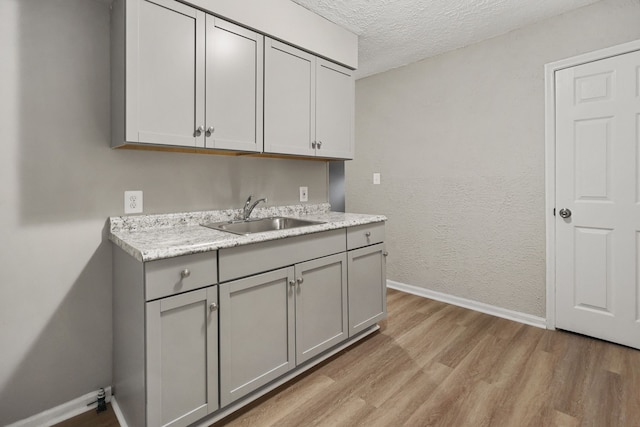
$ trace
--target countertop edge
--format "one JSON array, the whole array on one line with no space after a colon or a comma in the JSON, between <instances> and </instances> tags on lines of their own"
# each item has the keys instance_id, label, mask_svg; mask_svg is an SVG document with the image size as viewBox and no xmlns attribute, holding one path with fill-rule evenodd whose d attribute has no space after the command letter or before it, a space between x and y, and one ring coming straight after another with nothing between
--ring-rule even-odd
<instances>
[{"instance_id":1,"label":"countertop edge","mask_svg":"<svg viewBox=\"0 0 640 427\"><path fill-rule=\"evenodd\" d=\"M346 220L330 221L316 225L277 231L272 231L247 235L235 235L230 233L220 232L219 237L208 242L179 244L170 245L162 248L146 250L139 248L127 241L127 237L135 236L136 231L111 231L108 236L110 241L140 262L147 262L176 257L212 251L255 243L282 239L292 237L311 234L332 230L388 221L385 215L345 214L355 216ZM185 230L201 226L178 226L173 229L180 230L181 227ZM310 218L317 218L317 215L309 215ZM305 215L298 218L308 217Z\"/></svg>"}]
</instances>

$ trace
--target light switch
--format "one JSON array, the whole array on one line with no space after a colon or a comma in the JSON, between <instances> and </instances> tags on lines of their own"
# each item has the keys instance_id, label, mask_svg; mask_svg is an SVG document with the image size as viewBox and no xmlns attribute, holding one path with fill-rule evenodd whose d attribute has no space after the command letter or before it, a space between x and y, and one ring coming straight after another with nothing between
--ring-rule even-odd
<instances>
[{"instance_id":1,"label":"light switch","mask_svg":"<svg viewBox=\"0 0 640 427\"><path fill-rule=\"evenodd\" d=\"M381 183L381 174L379 173L373 173L373 184L378 185Z\"/></svg>"}]
</instances>

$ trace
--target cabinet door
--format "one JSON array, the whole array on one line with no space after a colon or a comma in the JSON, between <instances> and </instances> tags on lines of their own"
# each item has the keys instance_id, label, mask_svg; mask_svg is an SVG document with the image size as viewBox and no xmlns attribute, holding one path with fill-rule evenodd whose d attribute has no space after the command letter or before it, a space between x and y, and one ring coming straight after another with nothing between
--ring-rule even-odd
<instances>
[{"instance_id":1,"label":"cabinet door","mask_svg":"<svg viewBox=\"0 0 640 427\"><path fill-rule=\"evenodd\" d=\"M330 348L348 337L347 288L347 260L345 252L295 265L296 287L296 363L300 364Z\"/></svg>"},{"instance_id":2,"label":"cabinet door","mask_svg":"<svg viewBox=\"0 0 640 427\"><path fill-rule=\"evenodd\" d=\"M354 150L353 146L354 98L354 80L350 70L327 61L318 58L316 70L316 124L317 156L337 158L352 159Z\"/></svg>"},{"instance_id":3,"label":"cabinet door","mask_svg":"<svg viewBox=\"0 0 640 427\"><path fill-rule=\"evenodd\" d=\"M198 147L204 147L204 132L196 136L196 128L204 124L204 56L205 13L174 1L160 0L132 0L127 2L126 101L126 139L131 142Z\"/></svg>"},{"instance_id":4,"label":"cabinet door","mask_svg":"<svg viewBox=\"0 0 640 427\"><path fill-rule=\"evenodd\" d=\"M383 319L386 317L386 261L384 243L371 246L348 252L348 282L349 304L349 336L352 336Z\"/></svg>"},{"instance_id":5,"label":"cabinet door","mask_svg":"<svg viewBox=\"0 0 640 427\"><path fill-rule=\"evenodd\" d=\"M316 151L312 148L315 132L315 57L307 53L271 39L265 38L265 58L264 133L264 152L314 156Z\"/></svg>"},{"instance_id":6,"label":"cabinet door","mask_svg":"<svg viewBox=\"0 0 640 427\"><path fill-rule=\"evenodd\" d=\"M270 382L295 367L294 338L294 290L290 283L294 277L294 267L289 267L219 285L220 289L220 377L221 405L225 406L252 391Z\"/></svg>"},{"instance_id":7,"label":"cabinet door","mask_svg":"<svg viewBox=\"0 0 640 427\"><path fill-rule=\"evenodd\" d=\"M216 286L146 303L147 405L147 426L185 426L216 410L218 406L218 342L217 295Z\"/></svg>"},{"instance_id":8,"label":"cabinet door","mask_svg":"<svg viewBox=\"0 0 640 427\"><path fill-rule=\"evenodd\" d=\"M205 143L207 148L226 149L261 152L263 147L263 57L264 47L263 36L207 14L206 21L206 136Z\"/></svg>"}]
</instances>

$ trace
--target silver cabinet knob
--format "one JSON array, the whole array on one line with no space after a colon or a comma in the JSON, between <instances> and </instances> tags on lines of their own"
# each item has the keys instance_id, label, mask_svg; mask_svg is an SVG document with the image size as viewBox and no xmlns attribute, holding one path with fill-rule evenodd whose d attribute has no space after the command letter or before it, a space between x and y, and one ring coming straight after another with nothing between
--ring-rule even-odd
<instances>
[{"instance_id":1,"label":"silver cabinet knob","mask_svg":"<svg viewBox=\"0 0 640 427\"><path fill-rule=\"evenodd\" d=\"M207 128L206 133L205 132L206 137L211 137L214 132L215 132L215 128L212 126L211 126Z\"/></svg>"},{"instance_id":2,"label":"silver cabinet knob","mask_svg":"<svg viewBox=\"0 0 640 427\"><path fill-rule=\"evenodd\" d=\"M191 273L189 269L185 268L186 269L182 270L180 274L182 278L186 278L190 276Z\"/></svg>"},{"instance_id":3,"label":"silver cabinet knob","mask_svg":"<svg viewBox=\"0 0 640 427\"><path fill-rule=\"evenodd\" d=\"M313 141L311 144L312 148L313 148L315 149L317 145L316 141Z\"/></svg>"},{"instance_id":4,"label":"silver cabinet knob","mask_svg":"<svg viewBox=\"0 0 640 427\"><path fill-rule=\"evenodd\" d=\"M209 306L209 308L211 312L216 311L218 307L216 303L214 302L212 302Z\"/></svg>"},{"instance_id":5,"label":"silver cabinet knob","mask_svg":"<svg viewBox=\"0 0 640 427\"><path fill-rule=\"evenodd\" d=\"M365 234L366 237L370 237L371 236L371 232L369 231L368 230Z\"/></svg>"},{"instance_id":6,"label":"silver cabinet knob","mask_svg":"<svg viewBox=\"0 0 640 427\"><path fill-rule=\"evenodd\" d=\"M386 251L384 251L383 254L384 257L386 257L390 254Z\"/></svg>"},{"instance_id":7,"label":"silver cabinet knob","mask_svg":"<svg viewBox=\"0 0 640 427\"><path fill-rule=\"evenodd\" d=\"M295 286L296 282L296 280L290 280L289 283L290 286Z\"/></svg>"},{"instance_id":8,"label":"silver cabinet knob","mask_svg":"<svg viewBox=\"0 0 640 427\"><path fill-rule=\"evenodd\" d=\"M202 135L202 131L203 133L205 130L204 126L200 126L196 129L195 134L195 136L198 137Z\"/></svg>"},{"instance_id":9,"label":"silver cabinet knob","mask_svg":"<svg viewBox=\"0 0 640 427\"><path fill-rule=\"evenodd\" d=\"M298 279L297 277L297 282L298 284L302 284L304 280L303 277L299 277Z\"/></svg>"},{"instance_id":10,"label":"silver cabinet knob","mask_svg":"<svg viewBox=\"0 0 640 427\"><path fill-rule=\"evenodd\" d=\"M564 218L565 219L570 218L572 214L571 210L567 209L561 209L559 212L560 217Z\"/></svg>"},{"instance_id":11,"label":"silver cabinet knob","mask_svg":"<svg viewBox=\"0 0 640 427\"><path fill-rule=\"evenodd\" d=\"M320 149L322 145L322 141L318 141L317 144L317 148Z\"/></svg>"}]
</instances>

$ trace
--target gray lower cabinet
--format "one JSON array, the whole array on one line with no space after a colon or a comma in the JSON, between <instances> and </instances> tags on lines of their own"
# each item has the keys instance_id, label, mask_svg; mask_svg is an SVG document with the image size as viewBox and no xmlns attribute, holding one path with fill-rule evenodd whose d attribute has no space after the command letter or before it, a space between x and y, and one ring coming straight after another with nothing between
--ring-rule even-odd
<instances>
[{"instance_id":1,"label":"gray lower cabinet","mask_svg":"<svg viewBox=\"0 0 640 427\"><path fill-rule=\"evenodd\" d=\"M352 336L375 324L386 317L386 257L385 246L383 243L348 251L348 285L349 301L348 305L349 321L349 336Z\"/></svg>"},{"instance_id":2,"label":"gray lower cabinet","mask_svg":"<svg viewBox=\"0 0 640 427\"><path fill-rule=\"evenodd\" d=\"M221 406L225 406L279 377L299 365L348 338L347 291L347 262L345 253L340 253L269 272L218 285L220 289L220 360Z\"/></svg>"},{"instance_id":3,"label":"gray lower cabinet","mask_svg":"<svg viewBox=\"0 0 640 427\"><path fill-rule=\"evenodd\" d=\"M216 286L210 287L146 303L147 335L146 343L147 365L147 426L185 426L218 409L218 332L217 291Z\"/></svg>"},{"instance_id":4,"label":"gray lower cabinet","mask_svg":"<svg viewBox=\"0 0 640 427\"><path fill-rule=\"evenodd\" d=\"M296 343L296 363L300 364L327 350L348 337L347 288L347 260L345 252L325 257L295 265L296 280L295 291Z\"/></svg>"},{"instance_id":5,"label":"gray lower cabinet","mask_svg":"<svg viewBox=\"0 0 640 427\"><path fill-rule=\"evenodd\" d=\"M294 290L289 284L294 281L294 267L289 267L219 285L220 299L220 400L223 407L254 390L270 382L295 367L294 339L295 335Z\"/></svg>"}]
</instances>

